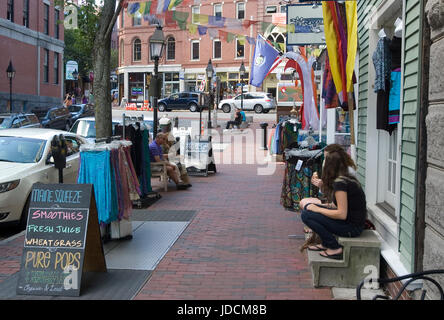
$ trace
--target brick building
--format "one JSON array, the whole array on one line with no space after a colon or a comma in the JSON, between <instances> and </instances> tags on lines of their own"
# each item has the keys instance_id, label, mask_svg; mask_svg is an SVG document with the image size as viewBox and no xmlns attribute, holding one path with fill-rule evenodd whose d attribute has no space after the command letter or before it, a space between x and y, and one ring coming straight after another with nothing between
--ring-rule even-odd
<instances>
[{"instance_id":1,"label":"brick building","mask_svg":"<svg viewBox=\"0 0 444 320\"><path fill-rule=\"evenodd\" d=\"M63 19L63 11L54 6L54 0L2 0L0 6L0 112L8 111L9 101L9 80L6 71L10 60L17 71L12 82L13 100L11 111L28 111L37 106L48 106L57 105L62 102L63 90L63 68L64 34L63 25L56 22Z\"/></svg>"},{"instance_id":2,"label":"brick building","mask_svg":"<svg viewBox=\"0 0 444 320\"><path fill-rule=\"evenodd\" d=\"M227 22L224 28L218 28L235 35L234 39L230 42L210 34L211 24L201 24L209 27L206 34L200 35L198 31L192 32L188 26L182 31L177 24L173 27L165 26L163 32L167 42L163 56L159 63L159 71L162 75L163 81L162 96L181 91L198 91L203 79L205 79L205 69L210 58L218 77L224 87L236 90L236 85L240 82L239 69L243 61L249 77L250 63L254 54L254 44L250 45L247 41L239 40L236 35L244 35L255 39L261 28L261 23L254 24L240 28ZM154 65L149 56L149 40L154 31L155 27L145 20L141 14L130 15L125 8L118 19L119 69L119 97L125 97L131 102L140 102L148 98L147 80L153 71ZM285 6L275 0L269 1L248 0L242 1L231 0L225 1L203 0L198 4L182 4L177 7L177 11L189 13L188 24L196 22L192 20L192 13L226 18L230 19L263 21L272 22L272 16L277 13L285 13ZM267 36L271 34L276 37L275 42L285 42L285 34L278 35L275 30L267 30ZM277 79L272 77L267 82L275 89L277 85L272 81ZM263 91L268 90L267 85L264 84Z\"/></svg>"}]
</instances>

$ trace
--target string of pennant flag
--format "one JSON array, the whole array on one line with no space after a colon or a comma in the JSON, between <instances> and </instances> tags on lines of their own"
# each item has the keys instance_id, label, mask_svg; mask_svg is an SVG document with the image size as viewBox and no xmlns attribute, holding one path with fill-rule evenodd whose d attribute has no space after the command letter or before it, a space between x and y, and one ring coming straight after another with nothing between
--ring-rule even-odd
<instances>
[{"instance_id":1,"label":"string of pennant flag","mask_svg":"<svg viewBox=\"0 0 444 320\"><path fill-rule=\"evenodd\" d=\"M127 8L128 15L132 16L141 15L143 19L151 24L158 24L159 18L164 19L164 26L169 27L174 27L178 26L181 30L187 30L191 35L198 34L202 36L208 33L211 39L218 38L229 43L235 39L243 46L246 40L251 45L255 44L256 39L238 32L231 30L243 30L247 29L254 24L259 24L262 33L277 28L279 32L295 32L295 25L276 25L272 23L262 21L242 19L242 20L231 18L177 11L175 9L180 4L185 5L193 0L151 0L153 1L135 2L129 2ZM273 46L281 52L285 52L285 44L277 42L270 41ZM225 31L227 29L233 32Z\"/></svg>"}]
</instances>

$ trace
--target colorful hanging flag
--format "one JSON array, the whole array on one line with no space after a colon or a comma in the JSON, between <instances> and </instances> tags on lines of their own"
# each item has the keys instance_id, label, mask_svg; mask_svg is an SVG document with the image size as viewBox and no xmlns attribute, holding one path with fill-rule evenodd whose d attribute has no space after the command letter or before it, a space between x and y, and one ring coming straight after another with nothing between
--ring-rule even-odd
<instances>
[{"instance_id":1,"label":"colorful hanging flag","mask_svg":"<svg viewBox=\"0 0 444 320\"><path fill-rule=\"evenodd\" d=\"M219 38L222 40L227 41L228 37L228 32L221 30L219 30Z\"/></svg>"},{"instance_id":2,"label":"colorful hanging flag","mask_svg":"<svg viewBox=\"0 0 444 320\"><path fill-rule=\"evenodd\" d=\"M182 3L183 0L171 0L169 6L168 5L168 10L171 10L177 6Z\"/></svg>"},{"instance_id":3,"label":"colorful hanging flag","mask_svg":"<svg viewBox=\"0 0 444 320\"><path fill-rule=\"evenodd\" d=\"M164 12L168 10L168 7L170 3L170 0L158 0L156 13L158 14L162 14Z\"/></svg>"},{"instance_id":4,"label":"colorful hanging flag","mask_svg":"<svg viewBox=\"0 0 444 320\"><path fill-rule=\"evenodd\" d=\"M251 37L247 36L246 35L246 39L250 45L254 45L255 43L255 39Z\"/></svg>"},{"instance_id":5,"label":"colorful hanging flag","mask_svg":"<svg viewBox=\"0 0 444 320\"><path fill-rule=\"evenodd\" d=\"M187 28L189 32L191 35L195 35L198 29L198 25L192 23L188 23L190 24L187 24Z\"/></svg>"},{"instance_id":6,"label":"colorful hanging flag","mask_svg":"<svg viewBox=\"0 0 444 320\"><path fill-rule=\"evenodd\" d=\"M210 37L211 41L212 40L219 37L219 31L217 29L213 28L208 28L208 33Z\"/></svg>"},{"instance_id":7,"label":"colorful hanging flag","mask_svg":"<svg viewBox=\"0 0 444 320\"><path fill-rule=\"evenodd\" d=\"M151 1L150 10L150 14L156 14L158 3L159 0L153 0Z\"/></svg>"},{"instance_id":8,"label":"colorful hanging flag","mask_svg":"<svg viewBox=\"0 0 444 320\"><path fill-rule=\"evenodd\" d=\"M201 35L205 35L207 32L208 27L202 26L203 25L198 25L197 28L200 36Z\"/></svg>"},{"instance_id":9,"label":"colorful hanging flag","mask_svg":"<svg viewBox=\"0 0 444 320\"><path fill-rule=\"evenodd\" d=\"M348 37L347 42L347 60L346 64L347 84L347 92L353 92L353 76L357 51L357 5L356 1L347 1L345 4L346 8L347 28Z\"/></svg>"},{"instance_id":10,"label":"colorful hanging flag","mask_svg":"<svg viewBox=\"0 0 444 320\"><path fill-rule=\"evenodd\" d=\"M208 16L208 24L216 27L221 28L225 27L225 22L226 18L222 17L212 16Z\"/></svg>"},{"instance_id":11,"label":"colorful hanging flag","mask_svg":"<svg viewBox=\"0 0 444 320\"><path fill-rule=\"evenodd\" d=\"M237 39L240 45L243 45L241 46L245 45L245 36L241 35L236 37L238 38Z\"/></svg>"},{"instance_id":12,"label":"colorful hanging flag","mask_svg":"<svg viewBox=\"0 0 444 320\"><path fill-rule=\"evenodd\" d=\"M346 87L345 68L341 44L342 46L346 40L339 35L339 19L337 9L334 2L322 2L324 25L324 31L326 39L327 48L330 60L331 71L338 95L340 103L347 101L347 95L344 91Z\"/></svg>"},{"instance_id":13,"label":"colorful hanging flag","mask_svg":"<svg viewBox=\"0 0 444 320\"><path fill-rule=\"evenodd\" d=\"M166 12L165 13L165 21L164 25L167 27L175 27L177 25L175 20L173 19L173 15L174 11L168 11Z\"/></svg>"},{"instance_id":14,"label":"colorful hanging flag","mask_svg":"<svg viewBox=\"0 0 444 320\"><path fill-rule=\"evenodd\" d=\"M173 11L173 19L176 20L177 24L178 24L180 29L183 30L185 30L187 26L187 21L189 16L189 12Z\"/></svg>"},{"instance_id":15,"label":"colorful hanging flag","mask_svg":"<svg viewBox=\"0 0 444 320\"><path fill-rule=\"evenodd\" d=\"M146 2L140 2L140 6L138 10L139 13L142 14L144 13L146 5Z\"/></svg>"},{"instance_id":16,"label":"colorful hanging flag","mask_svg":"<svg viewBox=\"0 0 444 320\"><path fill-rule=\"evenodd\" d=\"M276 49L269 45L263 37L259 34L258 34L256 42L255 50L254 54L253 63L251 70L250 84L255 86L260 87L268 72L270 68L273 64L279 53Z\"/></svg>"},{"instance_id":17,"label":"colorful hanging flag","mask_svg":"<svg viewBox=\"0 0 444 320\"><path fill-rule=\"evenodd\" d=\"M279 55L280 56L277 56L275 60L269 70L265 78L280 64L283 59L283 56Z\"/></svg>"},{"instance_id":18,"label":"colorful hanging flag","mask_svg":"<svg viewBox=\"0 0 444 320\"><path fill-rule=\"evenodd\" d=\"M136 3L132 3L129 5L128 12L130 15L134 15L139 9L140 7L140 3L138 2L134 2Z\"/></svg>"},{"instance_id":19,"label":"colorful hanging flag","mask_svg":"<svg viewBox=\"0 0 444 320\"><path fill-rule=\"evenodd\" d=\"M227 33L227 39L226 39L228 43L229 43L234 40L234 39L236 36L235 34L228 32Z\"/></svg>"}]
</instances>

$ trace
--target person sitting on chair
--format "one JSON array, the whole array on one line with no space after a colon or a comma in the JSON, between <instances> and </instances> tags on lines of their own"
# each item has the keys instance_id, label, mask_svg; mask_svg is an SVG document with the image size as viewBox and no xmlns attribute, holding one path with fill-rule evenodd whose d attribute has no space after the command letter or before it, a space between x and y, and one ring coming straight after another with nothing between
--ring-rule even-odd
<instances>
[{"instance_id":1,"label":"person sitting on chair","mask_svg":"<svg viewBox=\"0 0 444 320\"><path fill-rule=\"evenodd\" d=\"M236 112L234 121L228 121L226 127L226 129L230 129L231 125L234 129L234 125L235 126L239 127L242 122L242 115L239 108L236 108Z\"/></svg>"},{"instance_id":2,"label":"person sitting on chair","mask_svg":"<svg viewBox=\"0 0 444 320\"><path fill-rule=\"evenodd\" d=\"M163 153L170 163L174 163L178 168L180 173L179 176L183 183L189 187L191 187L190 179L188 175L186 167L185 167L183 159L182 160L178 151L180 147L179 141L177 143L172 131L172 123L170 119L166 117L162 117L159 121L159 124L163 134L165 134L166 138L161 146L163 151Z\"/></svg>"},{"instance_id":3,"label":"person sitting on chair","mask_svg":"<svg viewBox=\"0 0 444 320\"><path fill-rule=\"evenodd\" d=\"M166 168L168 177L172 179L175 183L178 189L182 190L188 188L187 185L180 181L179 176L180 178L180 173L178 168L175 164L170 162L164 158L163 152L161 146L165 142L167 138L164 133L158 133L153 141L149 144L150 158L151 162L156 162L160 163L163 162L166 164ZM153 167L152 169L156 170L158 168Z\"/></svg>"}]
</instances>

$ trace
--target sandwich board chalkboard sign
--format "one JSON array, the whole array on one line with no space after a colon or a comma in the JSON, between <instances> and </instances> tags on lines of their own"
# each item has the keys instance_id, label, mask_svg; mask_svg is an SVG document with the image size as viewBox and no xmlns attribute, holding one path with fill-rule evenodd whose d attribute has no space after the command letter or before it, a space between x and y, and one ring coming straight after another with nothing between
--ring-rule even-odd
<instances>
[{"instance_id":1,"label":"sandwich board chalkboard sign","mask_svg":"<svg viewBox=\"0 0 444 320\"><path fill-rule=\"evenodd\" d=\"M17 294L32 295L71 296L80 296L82 271L106 272L106 264L101 240L93 188L92 184L47 184L35 183L33 187L30 196L29 210L20 271L17 286Z\"/></svg>"},{"instance_id":2,"label":"sandwich board chalkboard sign","mask_svg":"<svg viewBox=\"0 0 444 320\"><path fill-rule=\"evenodd\" d=\"M201 175L208 176L209 171L216 173L216 169L212 147L212 141L211 136L207 137L201 137L193 140L188 136L187 140L185 144L185 164L187 171L189 175Z\"/></svg>"}]
</instances>

